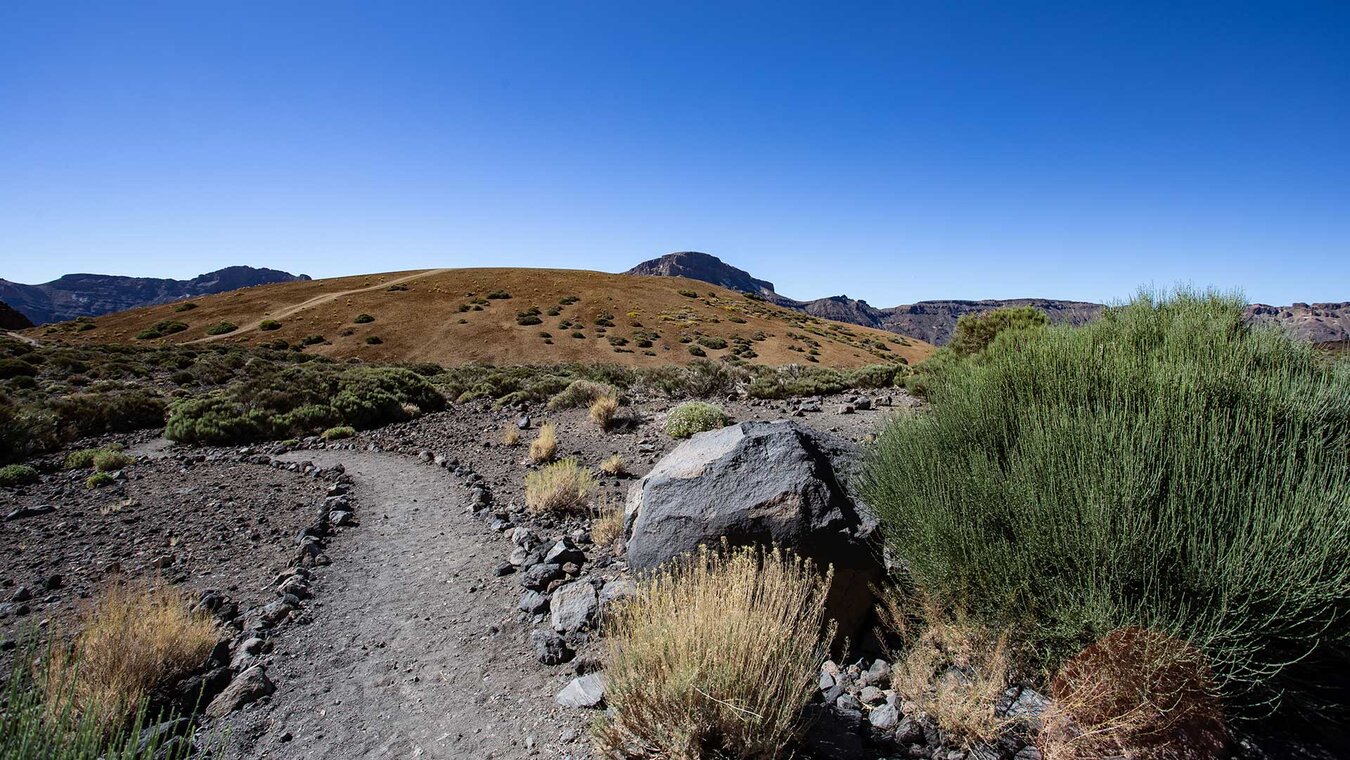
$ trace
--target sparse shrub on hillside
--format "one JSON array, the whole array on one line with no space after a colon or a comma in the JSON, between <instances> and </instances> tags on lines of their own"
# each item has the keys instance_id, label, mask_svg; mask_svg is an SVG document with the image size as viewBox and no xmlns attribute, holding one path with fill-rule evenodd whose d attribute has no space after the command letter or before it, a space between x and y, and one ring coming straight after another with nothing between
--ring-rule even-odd
<instances>
[{"instance_id":1,"label":"sparse shrub on hillside","mask_svg":"<svg viewBox=\"0 0 1350 760\"><path fill-rule=\"evenodd\" d=\"M335 426L324 430L321 435L323 439L328 441L345 439L352 437L356 434L356 430L350 426Z\"/></svg>"},{"instance_id":2,"label":"sparse shrub on hillside","mask_svg":"<svg viewBox=\"0 0 1350 760\"><path fill-rule=\"evenodd\" d=\"M688 352L692 355L696 357L706 357L706 352L702 348L697 345L692 345L692 344L688 346Z\"/></svg>"},{"instance_id":3,"label":"sparse shrub on hillside","mask_svg":"<svg viewBox=\"0 0 1350 760\"><path fill-rule=\"evenodd\" d=\"M617 420L616 416L619 408L619 399L612 395L606 395L597 399L589 406L588 413L590 419L603 431L608 431L613 428Z\"/></svg>"},{"instance_id":4,"label":"sparse shrub on hillside","mask_svg":"<svg viewBox=\"0 0 1350 760\"><path fill-rule=\"evenodd\" d=\"M559 304L565 306L570 305L576 303L580 301L580 297L575 295L568 295L563 297L559 300Z\"/></svg>"},{"instance_id":5,"label":"sparse shrub on hillside","mask_svg":"<svg viewBox=\"0 0 1350 760\"><path fill-rule=\"evenodd\" d=\"M0 467L0 486L9 487L34 483L38 481L39 477L38 471L29 465L17 464L12 464Z\"/></svg>"},{"instance_id":6,"label":"sparse shrub on hillside","mask_svg":"<svg viewBox=\"0 0 1350 760\"><path fill-rule=\"evenodd\" d=\"M492 300L500 300L512 298L512 295L508 292L504 290L496 290L487 294L486 298Z\"/></svg>"},{"instance_id":7,"label":"sparse shrub on hillside","mask_svg":"<svg viewBox=\"0 0 1350 760\"><path fill-rule=\"evenodd\" d=\"M727 347L727 341L719 337L713 336L701 336L697 337L697 343L705 348L719 350Z\"/></svg>"},{"instance_id":8,"label":"sparse shrub on hillside","mask_svg":"<svg viewBox=\"0 0 1350 760\"><path fill-rule=\"evenodd\" d=\"M533 513L575 512L585 506L587 498L595 486L594 476L574 459L570 458L548 464L536 470L528 472L525 477L525 500L527 509Z\"/></svg>"},{"instance_id":9,"label":"sparse shrub on hillside","mask_svg":"<svg viewBox=\"0 0 1350 760\"><path fill-rule=\"evenodd\" d=\"M0 360L0 380L9 379L17 377L34 377L38 372L38 368L24 360L15 358L5 358Z\"/></svg>"},{"instance_id":10,"label":"sparse shrub on hillside","mask_svg":"<svg viewBox=\"0 0 1350 760\"><path fill-rule=\"evenodd\" d=\"M92 490L114 484L116 480L112 474L107 472L97 471L85 479L85 483L86 489Z\"/></svg>"},{"instance_id":11,"label":"sparse shrub on hillside","mask_svg":"<svg viewBox=\"0 0 1350 760\"><path fill-rule=\"evenodd\" d=\"M853 370L839 370L831 368L790 365L776 368L756 367L747 388L748 395L755 398L778 399L806 396L828 395L852 389L881 389L891 387L910 373L906 365L890 364L886 365L874 365Z\"/></svg>"},{"instance_id":12,"label":"sparse shrub on hillside","mask_svg":"<svg viewBox=\"0 0 1350 760\"><path fill-rule=\"evenodd\" d=\"M323 336L318 334L314 334L304 337L300 342L301 347L307 347L313 345L328 343Z\"/></svg>"},{"instance_id":13,"label":"sparse shrub on hillside","mask_svg":"<svg viewBox=\"0 0 1350 760\"><path fill-rule=\"evenodd\" d=\"M697 298L698 294L696 291L688 289L680 289L678 292L680 295L689 298Z\"/></svg>"},{"instance_id":14,"label":"sparse shrub on hillside","mask_svg":"<svg viewBox=\"0 0 1350 760\"><path fill-rule=\"evenodd\" d=\"M121 451L103 449L94 451L91 462L96 470L100 472L110 472L123 469L133 461L131 457Z\"/></svg>"},{"instance_id":15,"label":"sparse shrub on hillside","mask_svg":"<svg viewBox=\"0 0 1350 760\"><path fill-rule=\"evenodd\" d=\"M238 329L236 324L227 321L223 321L208 327L206 331L208 335L221 335L233 332Z\"/></svg>"},{"instance_id":16,"label":"sparse shrub on hillside","mask_svg":"<svg viewBox=\"0 0 1350 760\"><path fill-rule=\"evenodd\" d=\"M617 397L619 390L611 385L584 379L580 379L572 382L562 391L548 400L548 409L557 410L582 407L588 407L604 397Z\"/></svg>"},{"instance_id":17,"label":"sparse shrub on hillside","mask_svg":"<svg viewBox=\"0 0 1350 760\"><path fill-rule=\"evenodd\" d=\"M188 325L182 322L174 320L161 320L151 327L145 329L138 333L136 337L142 340L156 339L168 335L183 331L188 329Z\"/></svg>"},{"instance_id":18,"label":"sparse shrub on hillside","mask_svg":"<svg viewBox=\"0 0 1350 760\"><path fill-rule=\"evenodd\" d=\"M282 325L279 321L272 319L265 319L260 322L259 329L263 331L273 331L279 329Z\"/></svg>"},{"instance_id":19,"label":"sparse shrub on hillside","mask_svg":"<svg viewBox=\"0 0 1350 760\"><path fill-rule=\"evenodd\" d=\"M108 732L125 725L155 688L165 686L201 665L221 634L210 615L191 612L175 591L141 586L110 586L104 591L91 611L86 615L70 648L56 647L52 652L46 687L49 704L64 704L62 697L69 694L78 713Z\"/></svg>"},{"instance_id":20,"label":"sparse shrub on hillside","mask_svg":"<svg viewBox=\"0 0 1350 760\"><path fill-rule=\"evenodd\" d=\"M379 345L383 343L382 339L378 336L372 336L367 336L364 341L368 345Z\"/></svg>"},{"instance_id":21,"label":"sparse shrub on hillside","mask_svg":"<svg viewBox=\"0 0 1350 760\"><path fill-rule=\"evenodd\" d=\"M516 322L522 326L529 326L541 324L543 321L541 317L536 314L525 312L517 313Z\"/></svg>"},{"instance_id":22,"label":"sparse shrub on hillside","mask_svg":"<svg viewBox=\"0 0 1350 760\"><path fill-rule=\"evenodd\" d=\"M1160 298L1145 295L1081 328L1051 327L1004 332L983 351L941 374L930 389L931 411L890 421L871 453L864 496L884 522L892 549L913 581L934 596L956 600L988 624L1017 631L1040 666L1053 669L1069 655L1113 630L1135 626L1185 642L1202 653L1213 668L1215 686L1234 710L1257 714L1281 703L1304 716L1331 709L1331 675L1350 668L1350 478L1350 367L1323 362L1311 348L1271 329L1245 326L1241 299L1184 293Z\"/></svg>"},{"instance_id":23,"label":"sparse shrub on hillside","mask_svg":"<svg viewBox=\"0 0 1350 760\"><path fill-rule=\"evenodd\" d=\"M353 323L358 324L365 324L372 323L376 320L373 316L367 313L358 314L353 320Z\"/></svg>"},{"instance_id":24,"label":"sparse shrub on hillside","mask_svg":"<svg viewBox=\"0 0 1350 760\"><path fill-rule=\"evenodd\" d=\"M678 405L668 413L665 425L665 432L673 438L687 438L694 434L723 427L729 424L729 418L719 407L704 402L690 401Z\"/></svg>"},{"instance_id":25,"label":"sparse shrub on hillside","mask_svg":"<svg viewBox=\"0 0 1350 760\"><path fill-rule=\"evenodd\" d=\"M801 714L813 690L832 630L825 623L824 601L830 578L797 558L744 548L713 555L705 550L640 582L637 594L612 606L606 642L606 700L612 709L609 720L595 724L594 735L598 749L607 757L627 757L628 748L639 747L647 756L692 759L725 757L765 760L780 757L804 727Z\"/></svg>"},{"instance_id":26,"label":"sparse shrub on hillside","mask_svg":"<svg viewBox=\"0 0 1350 760\"><path fill-rule=\"evenodd\" d=\"M175 308L175 312L182 313L198 308L196 303L188 301L180 304Z\"/></svg>"},{"instance_id":27,"label":"sparse shrub on hillside","mask_svg":"<svg viewBox=\"0 0 1350 760\"><path fill-rule=\"evenodd\" d=\"M529 458L536 463L541 463L551 461L555 455L557 446L555 426L551 423L544 423L539 429L535 439L531 443L529 449Z\"/></svg>"},{"instance_id":28,"label":"sparse shrub on hillside","mask_svg":"<svg viewBox=\"0 0 1350 760\"><path fill-rule=\"evenodd\" d=\"M1049 325L1049 320L1045 313L1032 306L1002 308L978 314L965 314L959 318L949 347L959 356L968 356L984 349L1001 333L1007 331L1042 328Z\"/></svg>"},{"instance_id":29,"label":"sparse shrub on hillside","mask_svg":"<svg viewBox=\"0 0 1350 760\"><path fill-rule=\"evenodd\" d=\"M500 440L502 444L510 447L514 447L520 444L521 434L519 428L513 423L507 425L503 432Z\"/></svg>"},{"instance_id":30,"label":"sparse shrub on hillside","mask_svg":"<svg viewBox=\"0 0 1350 760\"><path fill-rule=\"evenodd\" d=\"M622 456L618 454L614 454L602 462L599 468L603 473L612 476L617 476L626 473L626 466Z\"/></svg>"},{"instance_id":31,"label":"sparse shrub on hillside","mask_svg":"<svg viewBox=\"0 0 1350 760\"><path fill-rule=\"evenodd\" d=\"M586 337L584 333L580 331L573 331L569 336L575 339L583 339Z\"/></svg>"}]
</instances>

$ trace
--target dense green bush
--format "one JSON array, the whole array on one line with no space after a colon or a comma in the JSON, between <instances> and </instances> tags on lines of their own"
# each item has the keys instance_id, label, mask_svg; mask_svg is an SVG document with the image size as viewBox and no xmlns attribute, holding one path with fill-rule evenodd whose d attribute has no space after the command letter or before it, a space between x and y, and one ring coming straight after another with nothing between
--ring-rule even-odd
<instances>
[{"instance_id":1,"label":"dense green bush","mask_svg":"<svg viewBox=\"0 0 1350 760\"><path fill-rule=\"evenodd\" d=\"M374 322L375 318L371 315L366 313L362 313L357 315L353 320L354 323L359 324L365 324Z\"/></svg>"},{"instance_id":2,"label":"dense green bush","mask_svg":"<svg viewBox=\"0 0 1350 760\"><path fill-rule=\"evenodd\" d=\"M673 438L687 438L694 434L723 427L729 424L729 418L719 407L705 402L689 401L678 405L668 413L665 425L665 432Z\"/></svg>"},{"instance_id":3,"label":"dense green bush","mask_svg":"<svg viewBox=\"0 0 1350 760\"><path fill-rule=\"evenodd\" d=\"M1328 692L1350 662L1350 365L1332 363L1275 330L1244 326L1241 299L1185 294L1159 298L1143 295L1082 328L1054 327L1003 332L976 358L959 361L932 381L930 413L894 418L870 454L864 493L885 524L889 544L912 580L927 592L1020 634L1041 663L1052 668L1068 653L1118 627L1138 625L1186 640L1207 654L1218 685L1232 706L1256 715L1283 702L1309 712L1345 698Z\"/></svg>"},{"instance_id":4,"label":"dense green bush","mask_svg":"<svg viewBox=\"0 0 1350 760\"><path fill-rule=\"evenodd\" d=\"M223 321L208 327L206 331L208 335L220 335L229 333L237 330L237 325L227 321Z\"/></svg>"},{"instance_id":5,"label":"dense green bush","mask_svg":"<svg viewBox=\"0 0 1350 760\"><path fill-rule=\"evenodd\" d=\"M279 329L282 325L279 321L272 319L264 319L259 324L259 329L263 331L271 331Z\"/></svg>"},{"instance_id":6,"label":"dense green bush","mask_svg":"<svg viewBox=\"0 0 1350 760\"><path fill-rule=\"evenodd\" d=\"M21 464L12 464L0 467L0 486L9 487L30 484L38 481L39 477L37 470L30 466Z\"/></svg>"},{"instance_id":7,"label":"dense green bush","mask_svg":"<svg viewBox=\"0 0 1350 760\"><path fill-rule=\"evenodd\" d=\"M356 434L356 430L350 426L336 426L324 430L321 436L325 440L337 440L349 438Z\"/></svg>"},{"instance_id":8,"label":"dense green bush","mask_svg":"<svg viewBox=\"0 0 1350 760\"><path fill-rule=\"evenodd\" d=\"M26 361L16 358L5 358L0 360L0 379L9 379L17 377L32 377L37 374L38 368Z\"/></svg>"},{"instance_id":9,"label":"dense green bush","mask_svg":"<svg viewBox=\"0 0 1350 760\"><path fill-rule=\"evenodd\" d=\"M978 314L965 314L958 319L954 333L949 346L958 356L968 356L984 349L1003 331L1041 328L1049 325L1049 320L1045 313L1033 306L1001 308Z\"/></svg>"},{"instance_id":10,"label":"dense green bush","mask_svg":"<svg viewBox=\"0 0 1350 760\"><path fill-rule=\"evenodd\" d=\"M180 321L172 320L161 320L151 327L145 329L138 333L136 337L142 340L156 339L171 334L184 331L188 329L188 325Z\"/></svg>"},{"instance_id":11,"label":"dense green bush","mask_svg":"<svg viewBox=\"0 0 1350 760\"><path fill-rule=\"evenodd\" d=\"M839 370L831 368L792 365L776 368L756 368L747 388L747 393L753 398L780 399L794 397L824 395L860 388L877 389L892 387L909 374L909 367L899 364L873 365L853 370Z\"/></svg>"},{"instance_id":12,"label":"dense green bush","mask_svg":"<svg viewBox=\"0 0 1350 760\"><path fill-rule=\"evenodd\" d=\"M579 379L572 382L563 390L549 399L547 407L551 410L557 410L584 407L588 407L602 397L615 397L619 396L619 390L613 386L605 383L583 379Z\"/></svg>"},{"instance_id":13,"label":"dense green bush","mask_svg":"<svg viewBox=\"0 0 1350 760\"><path fill-rule=\"evenodd\" d=\"M181 303L175 308L175 312L182 313L198 308L196 303L188 301Z\"/></svg>"},{"instance_id":14,"label":"dense green bush","mask_svg":"<svg viewBox=\"0 0 1350 760\"><path fill-rule=\"evenodd\" d=\"M303 366L268 372L207 397L185 400L174 405L165 428L165 435L172 440L191 443L229 444L310 434L338 424L364 429L406 419L410 415L444 408L444 399L425 377L409 369L390 367L347 367L325 364L317 366Z\"/></svg>"}]
</instances>

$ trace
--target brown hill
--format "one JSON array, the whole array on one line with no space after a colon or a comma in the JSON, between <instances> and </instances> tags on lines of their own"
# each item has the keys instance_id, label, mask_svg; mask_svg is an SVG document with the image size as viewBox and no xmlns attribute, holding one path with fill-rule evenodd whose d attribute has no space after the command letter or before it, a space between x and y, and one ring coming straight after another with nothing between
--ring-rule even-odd
<instances>
[{"instance_id":1,"label":"brown hill","mask_svg":"<svg viewBox=\"0 0 1350 760\"><path fill-rule=\"evenodd\" d=\"M817 362L825 366L854 367L891 361L919 362L934 350L929 344L881 330L834 322L780 307L729 289L679 277L646 277L573 270L487 268L423 270L264 285L177 303L135 309L80 322L31 329L32 336L51 336L74 342L181 343L225 341L252 344L280 341L323 355L385 361L433 361L450 365L476 361L502 364L605 361L631 365L687 363L702 354L712 358L738 355L754 363L777 365ZM226 322L237 329L215 336L207 331Z\"/></svg>"},{"instance_id":2,"label":"brown hill","mask_svg":"<svg viewBox=\"0 0 1350 760\"><path fill-rule=\"evenodd\" d=\"M9 330L15 330L29 328L33 326L33 322L29 320L26 316L14 309L5 302L0 301L0 329Z\"/></svg>"}]
</instances>

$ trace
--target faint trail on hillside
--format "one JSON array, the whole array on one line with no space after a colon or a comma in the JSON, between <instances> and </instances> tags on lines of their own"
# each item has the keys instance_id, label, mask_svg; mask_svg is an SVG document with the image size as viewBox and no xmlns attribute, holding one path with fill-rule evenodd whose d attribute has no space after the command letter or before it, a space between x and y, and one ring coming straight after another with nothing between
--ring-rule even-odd
<instances>
[{"instance_id":1,"label":"faint trail on hillside","mask_svg":"<svg viewBox=\"0 0 1350 760\"><path fill-rule=\"evenodd\" d=\"M535 659L517 609L519 590L515 576L496 577L492 570L508 554L509 542L466 513L467 490L446 470L393 454L346 451L302 451L284 457L330 467L341 463L353 477L359 526L348 530L329 544L333 565L320 569L310 623L281 630L269 670L278 687L269 704L257 704L226 720L228 757L327 758L548 758L589 756L581 726L593 716L556 707L551 699L570 674L544 669ZM564 747L558 744L560 732L573 725L573 739Z\"/></svg>"},{"instance_id":2,"label":"faint trail on hillside","mask_svg":"<svg viewBox=\"0 0 1350 760\"><path fill-rule=\"evenodd\" d=\"M237 336L246 332L257 330L263 321L284 319L302 311L349 295L376 290L426 277L451 271L449 268L437 268L385 281L375 285L358 288L317 296L301 303L285 307L280 310L266 315L258 321L234 331L219 335L212 335L186 342L188 344L205 343Z\"/></svg>"},{"instance_id":3,"label":"faint trail on hillside","mask_svg":"<svg viewBox=\"0 0 1350 760\"><path fill-rule=\"evenodd\" d=\"M41 345L38 340L20 333L11 331L4 332L4 336L26 343L32 346L37 346Z\"/></svg>"}]
</instances>

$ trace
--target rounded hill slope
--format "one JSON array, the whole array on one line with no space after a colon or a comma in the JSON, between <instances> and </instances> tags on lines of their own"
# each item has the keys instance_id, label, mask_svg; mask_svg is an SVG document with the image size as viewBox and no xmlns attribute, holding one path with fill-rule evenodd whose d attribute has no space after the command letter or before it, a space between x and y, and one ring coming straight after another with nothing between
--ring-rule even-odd
<instances>
[{"instance_id":1,"label":"rounded hill slope","mask_svg":"<svg viewBox=\"0 0 1350 760\"><path fill-rule=\"evenodd\" d=\"M303 346L305 351L339 358L354 357L375 361L431 361L449 365L473 362L499 363L610 362L629 365L683 364L699 358L737 357L752 363L774 365L814 363L843 368L893 362L917 363L933 352L930 344L894 333L836 322L773 305L755 296L681 277L647 277L572 270L505 268L418 270L266 285L34 329L30 334L83 342L146 344L219 342Z\"/></svg>"}]
</instances>

